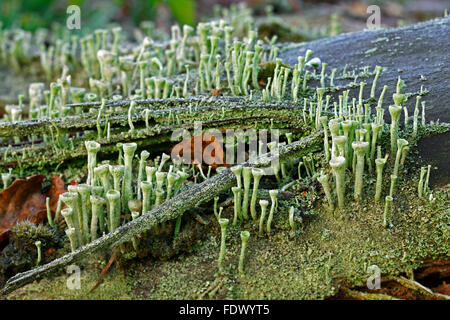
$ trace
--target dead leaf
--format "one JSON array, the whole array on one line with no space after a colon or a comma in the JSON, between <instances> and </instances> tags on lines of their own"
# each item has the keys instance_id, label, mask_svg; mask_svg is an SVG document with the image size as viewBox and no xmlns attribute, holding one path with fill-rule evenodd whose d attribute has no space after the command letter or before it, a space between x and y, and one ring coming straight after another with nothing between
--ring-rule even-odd
<instances>
[{"instance_id":1,"label":"dead leaf","mask_svg":"<svg viewBox=\"0 0 450 320\"><path fill-rule=\"evenodd\" d=\"M359 1L356 1L351 4L349 8L349 13L351 13L353 15L361 17L366 17L367 15L367 4L364 3Z\"/></svg>"},{"instance_id":2,"label":"dead leaf","mask_svg":"<svg viewBox=\"0 0 450 320\"><path fill-rule=\"evenodd\" d=\"M204 133L190 138L186 138L174 146L170 151L172 156L183 158L184 162L211 165L213 169L217 168L219 166L226 165L224 157L224 153L220 142L216 140L215 136ZM201 144L201 147L195 147L195 143Z\"/></svg>"},{"instance_id":3,"label":"dead leaf","mask_svg":"<svg viewBox=\"0 0 450 320\"><path fill-rule=\"evenodd\" d=\"M42 175L34 175L26 179L17 179L6 189L0 192L0 243L8 239L11 228L19 222L27 219L32 223L37 224L47 219L47 213L45 201L46 197L50 197L50 208L53 214L56 210L59 195L65 192L63 180L57 176L51 177L51 185L49 191L45 194L42 193L42 181L46 178Z\"/></svg>"},{"instance_id":4,"label":"dead leaf","mask_svg":"<svg viewBox=\"0 0 450 320\"><path fill-rule=\"evenodd\" d=\"M56 212L57 204L60 195L68 191L64 188L64 181L58 176L55 175L51 177L51 185L49 191L43 196L51 198L50 199L50 208L53 214Z\"/></svg>"}]
</instances>

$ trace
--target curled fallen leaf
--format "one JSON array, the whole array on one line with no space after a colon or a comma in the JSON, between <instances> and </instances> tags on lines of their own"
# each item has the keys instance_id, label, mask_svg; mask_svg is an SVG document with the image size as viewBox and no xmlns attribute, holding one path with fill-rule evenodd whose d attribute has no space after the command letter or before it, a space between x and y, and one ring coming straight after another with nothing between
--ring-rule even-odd
<instances>
[{"instance_id":1,"label":"curled fallen leaf","mask_svg":"<svg viewBox=\"0 0 450 320\"><path fill-rule=\"evenodd\" d=\"M50 197L50 209L54 215L57 206L57 202L60 194L67 192L64 188L64 181L58 176L51 177L51 185L47 193L42 194L42 181L46 178L42 175L34 175L26 179L17 179L6 189L0 192L0 243L9 238L10 229L19 222L24 220L28 220L33 223L37 224L47 219L46 201L46 197Z\"/></svg>"},{"instance_id":2,"label":"curled fallen leaf","mask_svg":"<svg viewBox=\"0 0 450 320\"><path fill-rule=\"evenodd\" d=\"M173 157L180 157L184 163L193 163L211 165L214 169L219 166L226 165L223 150L221 144L214 135L203 133L203 134L195 136L191 138L186 138L177 144L170 150ZM198 144L198 147L195 145Z\"/></svg>"}]
</instances>

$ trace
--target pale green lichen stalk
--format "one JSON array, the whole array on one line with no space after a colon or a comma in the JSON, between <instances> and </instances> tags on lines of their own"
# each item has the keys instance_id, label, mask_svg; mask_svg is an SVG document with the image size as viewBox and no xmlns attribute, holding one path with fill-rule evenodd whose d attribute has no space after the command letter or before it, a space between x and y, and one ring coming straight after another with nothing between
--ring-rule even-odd
<instances>
[{"instance_id":1,"label":"pale green lichen stalk","mask_svg":"<svg viewBox=\"0 0 450 320\"><path fill-rule=\"evenodd\" d=\"M40 242L39 240L35 242L35 245L37 249L37 257L36 266L38 266L40 264L42 256L41 253L41 240Z\"/></svg>"},{"instance_id":2,"label":"pale green lichen stalk","mask_svg":"<svg viewBox=\"0 0 450 320\"><path fill-rule=\"evenodd\" d=\"M424 193L424 179L426 172L426 167L421 167L420 173L420 177L418 185L418 194L419 198L422 198Z\"/></svg>"},{"instance_id":3,"label":"pale green lichen stalk","mask_svg":"<svg viewBox=\"0 0 450 320\"><path fill-rule=\"evenodd\" d=\"M259 234L262 235L264 231L264 229L263 227L266 214L268 205L270 203L266 200L260 200L259 203L261 207L261 214L259 222Z\"/></svg>"},{"instance_id":4,"label":"pale green lichen stalk","mask_svg":"<svg viewBox=\"0 0 450 320\"><path fill-rule=\"evenodd\" d=\"M324 130L324 142L325 160L328 161L329 161L330 157L329 148L328 133L327 122L327 118L326 116L322 116L319 118Z\"/></svg>"},{"instance_id":5,"label":"pale green lichen stalk","mask_svg":"<svg viewBox=\"0 0 450 320\"><path fill-rule=\"evenodd\" d=\"M243 167L242 173L243 179L243 184L244 188L243 193L243 200L241 210L242 216L244 220L248 220L249 197L250 195L250 188L252 173L252 168L250 167Z\"/></svg>"},{"instance_id":6,"label":"pale green lichen stalk","mask_svg":"<svg viewBox=\"0 0 450 320\"><path fill-rule=\"evenodd\" d=\"M354 193L354 197L356 201L360 200L362 194L363 184L364 162L364 158L369 146L369 142L358 141L352 142L352 147L356 155L357 159L355 175Z\"/></svg>"},{"instance_id":7,"label":"pale green lichen stalk","mask_svg":"<svg viewBox=\"0 0 450 320\"><path fill-rule=\"evenodd\" d=\"M271 200L271 206L268 219L267 222L267 227L266 225L267 233L270 234L271 232L271 226L274 214L277 209L278 205L278 198L277 200L278 194L278 190L276 189L272 190L270 190L269 193Z\"/></svg>"},{"instance_id":8,"label":"pale green lichen stalk","mask_svg":"<svg viewBox=\"0 0 450 320\"><path fill-rule=\"evenodd\" d=\"M377 158L375 161L377 178L376 181L376 185L375 202L378 202L381 196L382 189L383 171L384 165L385 165L387 161L388 155L386 155L385 158Z\"/></svg>"},{"instance_id":9,"label":"pale green lichen stalk","mask_svg":"<svg viewBox=\"0 0 450 320\"><path fill-rule=\"evenodd\" d=\"M158 186L155 191L155 195L156 195L155 201L153 205L153 208L155 208L157 207L162 203L164 194L164 190L162 188L158 188Z\"/></svg>"},{"instance_id":10,"label":"pale green lichen stalk","mask_svg":"<svg viewBox=\"0 0 450 320\"><path fill-rule=\"evenodd\" d=\"M54 227L53 218L51 213L50 204L50 198L48 197L46 197L46 206L47 216L47 220L50 226L53 227Z\"/></svg>"},{"instance_id":11,"label":"pale green lichen stalk","mask_svg":"<svg viewBox=\"0 0 450 320\"><path fill-rule=\"evenodd\" d=\"M80 217L81 213L78 204L78 194L75 192L70 192L70 191L60 195L62 202L64 202L68 208L65 209L70 209L70 220L64 216L64 209L62 213L66 221L67 227L75 229L76 246L82 246L84 243L82 234L81 229ZM69 211L65 211L69 214Z\"/></svg>"},{"instance_id":12,"label":"pale green lichen stalk","mask_svg":"<svg viewBox=\"0 0 450 320\"><path fill-rule=\"evenodd\" d=\"M128 205L127 207L128 202L133 196L132 181L133 177L132 176L132 163L135 152L137 148L137 143L123 143L124 161L124 174L122 184L122 208L128 211Z\"/></svg>"},{"instance_id":13,"label":"pale green lichen stalk","mask_svg":"<svg viewBox=\"0 0 450 320\"><path fill-rule=\"evenodd\" d=\"M372 134L372 138L370 152L370 161L374 161L376 148L376 144L378 136L380 133L382 129L382 125L381 124L373 123L371 124Z\"/></svg>"},{"instance_id":14,"label":"pale green lichen stalk","mask_svg":"<svg viewBox=\"0 0 450 320\"><path fill-rule=\"evenodd\" d=\"M91 224L90 228L91 238L90 240L93 241L97 239L97 233L99 227L100 229L100 233L103 234L105 233L105 214L104 207L106 204L106 200L98 196L92 195L90 197L90 202L92 205L92 213Z\"/></svg>"},{"instance_id":15,"label":"pale green lichen stalk","mask_svg":"<svg viewBox=\"0 0 450 320\"><path fill-rule=\"evenodd\" d=\"M404 139L397 139L397 150L394 167L393 174L398 176L399 169L400 163L401 158L404 151L403 152L403 148L409 145L408 141Z\"/></svg>"},{"instance_id":16,"label":"pale green lichen stalk","mask_svg":"<svg viewBox=\"0 0 450 320\"><path fill-rule=\"evenodd\" d=\"M120 226L120 220L121 214L120 207L120 199L121 193L115 190L111 190L106 193L106 197L108 201L109 207L108 213L109 215L109 225L110 229L109 231L111 232Z\"/></svg>"},{"instance_id":17,"label":"pale green lichen stalk","mask_svg":"<svg viewBox=\"0 0 450 320\"><path fill-rule=\"evenodd\" d=\"M259 183L260 180L264 174L263 170L259 168L253 168L252 170L252 174L254 179L253 184L253 188L251 200L251 206L250 210L252 218L256 221L257 218L256 207L257 196Z\"/></svg>"},{"instance_id":18,"label":"pale green lichen stalk","mask_svg":"<svg viewBox=\"0 0 450 320\"><path fill-rule=\"evenodd\" d=\"M145 214L150 211L151 207L151 201L153 185L151 182L146 181L142 181L141 183L142 197L142 213Z\"/></svg>"},{"instance_id":19,"label":"pale green lichen stalk","mask_svg":"<svg viewBox=\"0 0 450 320\"><path fill-rule=\"evenodd\" d=\"M10 168L8 173L3 173L1 174L3 185L3 189L7 189L9 186L11 182L12 175L11 174L12 169ZM6 156L6 153L5 154Z\"/></svg>"},{"instance_id":20,"label":"pale green lichen stalk","mask_svg":"<svg viewBox=\"0 0 450 320\"><path fill-rule=\"evenodd\" d=\"M88 173L87 184L93 186L95 181L94 176L94 169L96 166L96 157L97 153L100 149L100 145L98 142L94 141L85 141L85 146L87 150L88 154Z\"/></svg>"},{"instance_id":21,"label":"pale green lichen stalk","mask_svg":"<svg viewBox=\"0 0 450 320\"><path fill-rule=\"evenodd\" d=\"M398 139L397 142L397 151L396 156L393 173L391 176L391 183L389 196L393 196L393 195L395 191L396 182L398 178L398 175L401 157L403 153L403 148L407 146L409 144L407 140L403 139Z\"/></svg>"},{"instance_id":22,"label":"pale green lichen stalk","mask_svg":"<svg viewBox=\"0 0 450 320\"><path fill-rule=\"evenodd\" d=\"M331 159L330 163L329 163L332 168L335 177L336 183L336 189L338 201L338 207L343 210L345 203L345 168L346 160L343 156L339 156Z\"/></svg>"},{"instance_id":23,"label":"pale green lichen stalk","mask_svg":"<svg viewBox=\"0 0 450 320\"><path fill-rule=\"evenodd\" d=\"M224 266L223 266L226 253L226 241L227 229L229 222L229 220L225 218L220 218L219 221L220 226L221 230L221 242L218 263L219 272L223 272L224 270Z\"/></svg>"},{"instance_id":24,"label":"pale green lichen stalk","mask_svg":"<svg viewBox=\"0 0 450 320\"><path fill-rule=\"evenodd\" d=\"M247 231L241 231L240 235L242 244L241 246L241 250L240 255L238 269L239 273L242 274L244 273L244 267L245 253L248 241L250 237L250 233Z\"/></svg>"},{"instance_id":25,"label":"pale green lichen stalk","mask_svg":"<svg viewBox=\"0 0 450 320\"><path fill-rule=\"evenodd\" d=\"M398 132L399 120L402 108L401 106L395 106L391 105L390 107L389 105L389 110L391 117L390 133L391 135L391 154L395 154L397 150L397 140Z\"/></svg>"},{"instance_id":26,"label":"pale green lichen stalk","mask_svg":"<svg viewBox=\"0 0 450 320\"><path fill-rule=\"evenodd\" d=\"M429 181L431 169L431 165L428 165L427 167L427 171L426 178L424 183L423 190L424 194L427 194L429 189Z\"/></svg>"},{"instance_id":27,"label":"pale green lichen stalk","mask_svg":"<svg viewBox=\"0 0 450 320\"><path fill-rule=\"evenodd\" d=\"M389 216L392 209L393 197L388 195L385 199L385 205L383 217L383 227L387 227L388 225L388 216Z\"/></svg>"},{"instance_id":28,"label":"pale green lichen stalk","mask_svg":"<svg viewBox=\"0 0 450 320\"><path fill-rule=\"evenodd\" d=\"M91 193L91 186L90 186L86 184L79 184L77 187L77 193L78 191L80 202L81 200L82 231L84 242L84 243L88 243L90 240L90 233L89 224L91 213L91 206L89 198Z\"/></svg>"},{"instance_id":29,"label":"pale green lichen stalk","mask_svg":"<svg viewBox=\"0 0 450 320\"><path fill-rule=\"evenodd\" d=\"M334 205L332 196L331 191L331 187L330 187L328 174L322 172L320 176L317 179L322 186L324 190L329 206L330 210L333 211L334 209Z\"/></svg>"},{"instance_id":30,"label":"pale green lichen stalk","mask_svg":"<svg viewBox=\"0 0 450 320\"><path fill-rule=\"evenodd\" d=\"M240 221L241 217L241 198L242 188L240 187L234 186L236 187L232 187L232 191L234 196L234 209L233 226L236 226L239 219Z\"/></svg>"},{"instance_id":31,"label":"pale green lichen stalk","mask_svg":"<svg viewBox=\"0 0 450 320\"><path fill-rule=\"evenodd\" d=\"M140 199L142 198L141 189L141 183L144 179L143 178L145 173L146 165L146 161L150 155L149 151L143 150L141 153L139 161L138 175L137 182L137 199L141 200Z\"/></svg>"},{"instance_id":32,"label":"pale green lichen stalk","mask_svg":"<svg viewBox=\"0 0 450 320\"><path fill-rule=\"evenodd\" d=\"M110 172L110 165L106 164L105 164L95 167L94 169L94 173L98 180L99 181L100 181L102 186L105 193L109 191L111 189Z\"/></svg>"}]
</instances>

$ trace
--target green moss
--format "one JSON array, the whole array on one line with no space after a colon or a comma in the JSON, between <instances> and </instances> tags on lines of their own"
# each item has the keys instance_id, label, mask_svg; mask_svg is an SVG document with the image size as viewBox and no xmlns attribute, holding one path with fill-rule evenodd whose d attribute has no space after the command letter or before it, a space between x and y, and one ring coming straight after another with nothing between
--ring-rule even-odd
<instances>
[{"instance_id":1,"label":"green moss","mask_svg":"<svg viewBox=\"0 0 450 320\"><path fill-rule=\"evenodd\" d=\"M87 295L87 290L95 281L101 269L82 272L82 289L76 293L65 289L65 275L32 284L9 295L10 299L29 299L42 297L42 292L50 292L48 298L61 298L176 299L189 299L201 297L219 299L229 298L238 299L321 299L334 295L341 286L364 286L368 276L367 268L374 264L380 268L383 276L396 275L418 267L425 258L441 258L450 256L450 249L447 242L450 220L445 210L449 205L450 190L448 186L434 191L435 202L419 200L415 195L415 178L407 176L399 182L398 195L394 201L393 228L387 230L382 226L383 204L374 206L371 200L357 204L350 201L347 210L338 213L338 220L318 202L314 200L311 205L319 214L304 216L303 230L291 239L288 221L288 208L292 201L280 201L280 212L274 220L273 235L258 237L256 225L251 222L239 227L230 227L227 239L227 253L224 264L226 276L216 281L217 271L217 260L220 243L220 229L217 223L213 223L205 240L198 240L191 253L166 261L155 261L151 259L137 262L125 273L116 269L111 269L100 286L91 295ZM239 276L237 270L241 244L239 234L244 228L252 234L246 253L246 273L244 277ZM372 180L366 199L373 199L375 184ZM232 209L228 208L221 216L232 218ZM208 290L214 291L212 297L207 294ZM216 289L217 281L222 282Z\"/></svg>"}]
</instances>

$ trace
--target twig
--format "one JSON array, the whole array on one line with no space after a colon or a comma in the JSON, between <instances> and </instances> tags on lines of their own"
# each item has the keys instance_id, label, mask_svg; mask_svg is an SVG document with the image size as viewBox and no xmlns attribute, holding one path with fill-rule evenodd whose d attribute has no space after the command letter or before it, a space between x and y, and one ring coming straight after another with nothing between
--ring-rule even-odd
<instances>
[{"instance_id":1,"label":"twig","mask_svg":"<svg viewBox=\"0 0 450 320\"><path fill-rule=\"evenodd\" d=\"M103 269L100 275L98 280L94 286L90 289L89 293L90 293L100 284L103 277L110 268L112 264L115 260L115 255L113 254L110 258L107 264L106 265Z\"/></svg>"}]
</instances>

